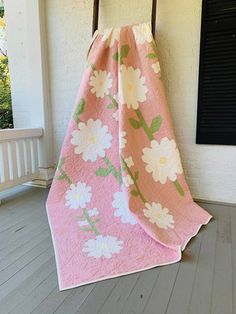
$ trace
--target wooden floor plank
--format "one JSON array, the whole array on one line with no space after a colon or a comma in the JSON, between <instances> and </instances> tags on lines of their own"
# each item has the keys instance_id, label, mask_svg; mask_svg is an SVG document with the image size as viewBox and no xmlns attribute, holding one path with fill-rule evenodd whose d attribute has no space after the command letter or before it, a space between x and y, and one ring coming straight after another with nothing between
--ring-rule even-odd
<instances>
[{"instance_id":1,"label":"wooden floor plank","mask_svg":"<svg viewBox=\"0 0 236 314\"><path fill-rule=\"evenodd\" d=\"M163 314L165 313L173 288L179 270L180 264L181 263L175 263L177 264L168 265L161 267L159 276L154 286L149 298L143 311L143 313L148 314Z\"/></svg>"},{"instance_id":2,"label":"wooden floor plank","mask_svg":"<svg viewBox=\"0 0 236 314\"><path fill-rule=\"evenodd\" d=\"M27 216L34 212L40 212L41 214L46 216L45 203L45 196L43 199L41 193L33 193L26 196L28 197L23 198L19 204L15 203L13 206L11 201L10 200L8 204L5 204L4 209L3 211L2 206L1 204L0 208L1 208L0 214L1 218L0 223L0 229L1 231L2 227L10 225L12 223L18 222L21 218L27 218Z\"/></svg>"},{"instance_id":3,"label":"wooden floor plank","mask_svg":"<svg viewBox=\"0 0 236 314\"><path fill-rule=\"evenodd\" d=\"M114 312L114 308L117 313L120 313L123 307L124 307L124 303L126 302L134 287L135 286L140 275L140 273L136 273L134 274L133 274L121 277L118 283L109 296L109 297L105 302L103 306L99 309L98 313L100 314L107 313L111 312L110 313Z\"/></svg>"},{"instance_id":4,"label":"wooden floor plank","mask_svg":"<svg viewBox=\"0 0 236 314\"><path fill-rule=\"evenodd\" d=\"M1 219L0 221L0 225L4 225L6 221L9 221L18 217L20 217L20 215L26 213L24 212L28 210L28 205L32 207L32 209L35 205L36 204L40 204L42 207L42 200L45 201L47 196L48 190L36 189L27 187L27 190L21 193L17 194L17 196L13 195L12 194L9 200L2 200L2 202L0 206L0 215Z\"/></svg>"},{"instance_id":5,"label":"wooden floor plank","mask_svg":"<svg viewBox=\"0 0 236 314\"><path fill-rule=\"evenodd\" d=\"M36 260L24 270L24 273L18 274L16 280L12 280L11 282L7 282L3 287L3 291L0 290L0 309L4 312L2 313L7 313L12 310L20 304L21 304L27 300L30 293L55 270L55 261L52 252L48 251L43 254L38 260Z\"/></svg>"},{"instance_id":6,"label":"wooden floor plank","mask_svg":"<svg viewBox=\"0 0 236 314\"><path fill-rule=\"evenodd\" d=\"M17 239L13 239L3 246L0 250L0 259L4 258L10 253L19 248L27 243L36 236L37 236L44 232L49 231L49 227L47 223L46 225L44 221L37 226L36 225L33 231L33 237L32 234L32 229L28 228L30 229L25 230L25 232L18 235Z\"/></svg>"},{"instance_id":7,"label":"wooden floor plank","mask_svg":"<svg viewBox=\"0 0 236 314\"><path fill-rule=\"evenodd\" d=\"M209 314L211 310L211 300L213 284L214 269L215 261L216 236L217 230L217 220L215 217L208 226L204 230L203 238L198 260L196 274L192 292L191 300L189 306L188 314Z\"/></svg>"},{"instance_id":8,"label":"wooden floor plank","mask_svg":"<svg viewBox=\"0 0 236 314\"><path fill-rule=\"evenodd\" d=\"M213 287L212 298L212 302L211 313L214 314L223 314L221 313L233 314L233 301L232 288L233 284L232 275L233 277L232 271L231 238L231 228L229 210L228 208L222 208L221 205L217 213L219 214L217 218L218 222L216 245L215 266Z\"/></svg>"},{"instance_id":9,"label":"wooden floor plank","mask_svg":"<svg viewBox=\"0 0 236 314\"><path fill-rule=\"evenodd\" d=\"M47 220L46 216L41 216L43 215L39 212L32 212L34 213L30 213L26 218L22 219L14 224L13 224L8 228L7 228L3 231L0 232L0 237L6 244L7 240L13 238L11 237L16 238L19 233L24 229L32 225L32 224L36 224L39 222L46 222Z\"/></svg>"},{"instance_id":10,"label":"wooden floor plank","mask_svg":"<svg viewBox=\"0 0 236 314\"><path fill-rule=\"evenodd\" d=\"M77 313L82 314L86 314L97 313L98 311L103 305L106 300L110 295L118 283L119 282L119 278L114 278L108 280L102 281L97 283L94 288L89 295L76 312Z\"/></svg>"},{"instance_id":11,"label":"wooden floor plank","mask_svg":"<svg viewBox=\"0 0 236 314\"><path fill-rule=\"evenodd\" d=\"M58 287L57 278L57 274L55 270L52 273L34 289L22 303L17 305L13 310L9 312L9 314L30 313L47 297L50 293Z\"/></svg>"},{"instance_id":12,"label":"wooden floor plank","mask_svg":"<svg viewBox=\"0 0 236 314\"><path fill-rule=\"evenodd\" d=\"M141 272L136 284L129 297L125 303L121 313L125 314L128 313L138 313L136 314L142 313L147 301L148 300L153 287L158 277L160 272L160 268L156 266L156 268Z\"/></svg>"},{"instance_id":13,"label":"wooden floor plank","mask_svg":"<svg viewBox=\"0 0 236 314\"><path fill-rule=\"evenodd\" d=\"M54 312L56 314L75 313L78 311L79 307L83 304L94 288L96 284L94 283L95 284L90 284L85 286L73 289L72 289L70 294L69 295L63 302Z\"/></svg>"},{"instance_id":14,"label":"wooden floor plank","mask_svg":"<svg viewBox=\"0 0 236 314\"><path fill-rule=\"evenodd\" d=\"M37 245L18 259L11 264L0 272L0 286L11 278L22 269L24 268L35 259L47 250L50 249L52 250L52 246L51 239L48 237L42 241Z\"/></svg>"},{"instance_id":15,"label":"wooden floor plank","mask_svg":"<svg viewBox=\"0 0 236 314\"><path fill-rule=\"evenodd\" d=\"M27 202L28 203L24 206L24 210L19 211L4 221L1 220L0 231L0 236L2 236L4 231L9 229L17 224L18 224L27 219L28 219L34 215L39 214L37 215L41 215L41 217L46 217L46 212L44 216L42 212L42 205L40 201L39 205L35 206L35 203L31 202L31 204ZM34 201L37 202L37 200Z\"/></svg>"},{"instance_id":16,"label":"wooden floor plank","mask_svg":"<svg viewBox=\"0 0 236 314\"><path fill-rule=\"evenodd\" d=\"M18 238L27 234L29 238L29 235L33 235L34 234L34 230L39 227L46 224L47 222L46 218L45 217L41 217L41 218L36 220L36 221L29 222L25 225L21 225L25 227L16 232L13 230L12 234L9 234L9 237L4 239L4 242L2 236L1 238L3 242L0 243L0 250L5 248L5 247L9 246L18 239Z\"/></svg>"},{"instance_id":17,"label":"wooden floor plank","mask_svg":"<svg viewBox=\"0 0 236 314\"><path fill-rule=\"evenodd\" d=\"M231 229L230 227L231 233L231 239L232 243L231 244L232 262L232 275L233 273L232 284L233 304L233 313L235 313L236 314L236 208L232 208L230 209L230 213Z\"/></svg>"},{"instance_id":18,"label":"wooden floor plank","mask_svg":"<svg viewBox=\"0 0 236 314\"><path fill-rule=\"evenodd\" d=\"M174 314L179 313L184 314L188 314L188 307L191 296L192 286L194 282L197 263L198 258L201 245L202 236L202 232L192 239L183 253L183 254L178 274L174 287L166 312L168 314Z\"/></svg>"},{"instance_id":19,"label":"wooden floor plank","mask_svg":"<svg viewBox=\"0 0 236 314\"><path fill-rule=\"evenodd\" d=\"M33 274L45 261L45 259L52 257L53 253L51 248L49 248L41 254L35 258L29 263L22 268L13 276L2 285L0 287L0 301L8 294L18 285Z\"/></svg>"},{"instance_id":20,"label":"wooden floor plank","mask_svg":"<svg viewBox=\"0 0 236 314\"><path fill-rule=\"evenodd\" d=\"M18 247L14 250L10 251L8 254L4 254L4 256L1 255L2 258L0 258L0 271L4 269L11 264L17 260L36 246L42 241L48 238L50 242L50 235L49 230L46 229L45 231L32 237L32 239L28 239L30 240L24 244L23 245Z\"/></svg>"},{"instance_id":21,"label":"wooden floor plank","mask_svg":"<svg viewBox=\"0 0 236 314\"><path fill-rule=\"evenodd\" d=\"M57 287L32 311L31 312L31 313L38 314L49 314L54 313L57 309L70 294L72 293L71 290L68 290L60 292L58 288L59 287ZM68 313L70 313L69 310Z\"/></svg>"},{"instance_id":22,"label":"wooden floor plank","mask_svg":"<svg viewBox=\"0 0 236 314\"><path fill-rule=\"evenodd\" d=\"M12 211L12 207L6 209L7 212L8 210L7 217L3 218L1 218L0 223L0 230L7 226L8 227L12 224L16 223L17 222L22 218L24 219L25 218L33 211L37 211L39 210L38 206L37 208L33 208L35 207L33 202L25 202L24 204L20 205L15 205L16 207L14 212ZM19 210L19 207L21 208L23 209ZM38 201L36 200L35 200L36 202ZM0 215L1 217L1 212Z\"/></svg>"}]
</instances>

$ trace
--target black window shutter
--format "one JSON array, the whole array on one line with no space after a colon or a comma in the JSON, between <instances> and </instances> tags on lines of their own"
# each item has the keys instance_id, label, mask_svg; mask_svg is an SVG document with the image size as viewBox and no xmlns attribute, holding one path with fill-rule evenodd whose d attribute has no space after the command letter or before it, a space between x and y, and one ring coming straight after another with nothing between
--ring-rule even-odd
<instances>
[{"instance_id":1,"label":"black window shutter","mask_svg":"<svg viewBox=\"0 0 236 314\"><path fill-rule=\"evenodd\" d=\"M196 143L201 144L213 144L236 145L236 0L203 0L201 34L200 58L199 77L198 105L197 120L197 132Z\"/></svg>"}]
</instances>

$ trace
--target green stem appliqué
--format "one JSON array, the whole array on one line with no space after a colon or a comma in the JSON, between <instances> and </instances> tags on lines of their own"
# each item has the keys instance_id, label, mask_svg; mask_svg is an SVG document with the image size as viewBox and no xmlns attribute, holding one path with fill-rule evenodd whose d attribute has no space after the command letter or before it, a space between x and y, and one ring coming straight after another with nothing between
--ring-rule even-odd
<instances>
[{"instance_id":1,"label":"green stem appliqu\u00e9","mask_svg":"<svg viewBox=\"0 0 236 314\"><path fill-rule=\"evenodd\" d=\"M147 136L149 140L153 140L154 138L154 132L155 134L158 130L159 131L162 121L162 119L160 115L153 118L150 126L148 126L147 122L146 122L140 109L136 109L135 112L138 118L138 120L131 118L129 119L130 123L133 127L135 129L143 128L143 129Z\"/></svg>"},{"instance_id":2,"label":"green stem appliqu\u00e9","mask_svg":"<svg viewBox=\"0 0 236 314\"><path fill-rule=\"evenodd\" d=\"M178 180L174 181L173 183L178 193L183 197L184 195L185 194L183 189Z\"/></svg>"},{"instance_id":3,"label":"green stem appliqu\u00e9","mask_svg":"<svg viewBox=\"0 0 236 314\"><path fill-rule=\"evenodd\" d=\"M155 42L156 41L152 41L150 44L151 48L152 48L152 52L148 53L146 56L146 58L151 59L153 59L154 62L159 63L158 58L158 53L157 46ZM161 75L159 74L159 78L161 81ZM161 72L157 72L159 73L160 73Z\"/></svg>"},{"instance_id":4,"label":"green stem appliqu\u00e9","mask_svg":"<svg viewBox=\"0 0 236 314\"><path fill-rule=\"evenodd\" d=\"M78 124L80 122L80 118L83 112L84 112L85 106L85 102L83 98L81 98L75 110L73 117L76 123Z\"/></svg>"},{"instance_id":5,"label":"green stem appliqu\u00e9","mask_svg":"<svg viewBox=\"0 0 236 314\"><path fill-rule=\"evenodd\" d=\"M110 109L114 109L112 108L118 109L118 104L116 100L113 96L109 94L108 96L111 101L112 102L108 104L107 108Z\"/></svg>"},{"instance_id":6,"label":"green stem appliqu\u00e9","mask_svg":"<svg viewBox=\"0 0 236 314\"><path fill-rule=\"evenodd\" d=\"M130 169L122 156L120 156L122 164L123 164L123 169L127 171L128 174L132 179L134 183L135 189L131 191L131 194L136 197L140 197L144 204L147 202L140 189L137 182L139 177L139 172L137 171L133 174L131 170Z\"/></svg>"},{"instance_id":7,"label":"green stem appliqu\u00e9","mask_svg":"<svg viewBox=\"0 0 236 314\"><path fill-rule=\"evenodd\" d=\"M115 177L121 186L122 180L121 170L117 170L113 165L109 158L106 155L103 159L107 166L106 168L102 167L98 168L95 173L96 173L97 176L105 177L109 175L109 174L113 174Z\"/></svg>"},{"instance_id":8,"label":"green stem appliqu\u00e9","mask_svg":"<svg viewBox=\"0 0 236 314\"><path fill-rule=\"evenodd\" d=\"M96 235L99 235L100 233L97 228L96 225L99 221L99 219L94 219L96 220L91 219L91 218L88 212L87 208L83 208L83 215L80 217L79 218L80 221L85 221L87 222L89 226L88 228L84 227L80 227L81 230L87 232L92 232Z\"/></svg>"},{"instance_id":9,"label":"green stem appliqu\u00e9","mask_svg":"<svg viewBox=\"0 0 236 314\"><path fill-rule=\"evenodd\" d=\"M64 166L65 158L63 157L61 157L58 164L57 170L60 174L61 175L54 177L58 180L65 180L70 184L72 184L72 181L68 175L62 168L63 164Z\"/></svg>"}]
</instances>

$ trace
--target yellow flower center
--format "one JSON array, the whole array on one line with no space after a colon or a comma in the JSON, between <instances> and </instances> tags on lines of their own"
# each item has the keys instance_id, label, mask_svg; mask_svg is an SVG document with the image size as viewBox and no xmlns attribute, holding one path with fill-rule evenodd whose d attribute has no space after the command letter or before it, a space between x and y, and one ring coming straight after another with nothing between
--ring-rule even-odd
<instances>
[{"instance_id":1,"label":"yellow flower center","mask_svg":"<svg viewBox=\"0 0 236 314\"><path fill-rule=\"evenodd\" d=\"M160 219L162 215L161 214L159 211L155 213L155 217L156 219Z\"/></svg>"},{"instance_id":2,"label":"yellow flower center","mask_svg":"<svg viewBox=\"0 0 236 314\"><path fill-rule=\"evenodd\" d=\"M90 136L89 136L88 140L89 144L95 144L96 142L96 137L92 135Z\"/></svg>"},{"instance_id":3,"label":"yellow flower center","mask_svg":"<svg viewBox=\"0 0 236 314\"><path fill-rule=\"evenodd\" d=\"M160 157L159 162L162 166L163 165L167 162L167 158L165 156L161 156L163 157Z\"/></svg>"},{"instance_id":4,"label":"yellow flower center","mask_svg":"<svg viewBox=\"0 0 236 314\"><path fill-rule=\"evenodd\" d=\"M80 199L80 194L78 192L75 196L75 199L78 200Z\"/></svg>"},{"instance_id":5,"label":"yellow flower center","mask_svg":"<svg viewBox=\"0 0 236 314\"><path fill-rule=\"evenodd\" d=\"M104 82L102 81L100 81L99 84L100 87L102 87Z\"/></svg>"},{"instance_id":6,"label":"yellow flower center","mask_svg":"<svg viewBox=\"0 0 236 314\"><path fill-rule=\"evenodd\" d=\"M101 244L100 242L100 247L101 249L105 249L109 247L108 246L107 243L103 242Z\"/></svg>"},{"instance_id":7,"label":"yellow flower center","mask_svg":"<svg viewBox=\"0 0 236 314\"><path fill-rule=\"evenodd\" d=\"M129 92L132 92L133 90L133 85L130 83L128 83L127 88Z\"/></svg>"}]
</instances>

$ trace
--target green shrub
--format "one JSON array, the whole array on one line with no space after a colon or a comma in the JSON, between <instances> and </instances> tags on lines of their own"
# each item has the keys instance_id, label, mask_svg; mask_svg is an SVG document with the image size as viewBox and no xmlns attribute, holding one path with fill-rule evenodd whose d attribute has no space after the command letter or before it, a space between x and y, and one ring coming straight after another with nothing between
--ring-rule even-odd
<instances>
[{"instance_id":1,"label":"green shrub","mask_svg":"<svg viewBox=\"0 0 236 314\"><path fill-rule=\"evenodd\" d=\"M13 121L12 110L6 109L0 109L0 128L3 129L9 128L13 128Z\"/></svg>"},{"instance_id":2,"label":"green shrub","mask_svg":"<svg viewBox=\"0 0 236 314\"><path fill-rule=\"evenodd\" d=\"M13 128L12 108L11 101L10 79L9 75L8 62L8 58L6 57L1 57L0 60L0 129L9 128Z\"/></svg>"}]
</instances>

